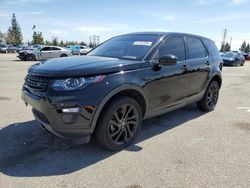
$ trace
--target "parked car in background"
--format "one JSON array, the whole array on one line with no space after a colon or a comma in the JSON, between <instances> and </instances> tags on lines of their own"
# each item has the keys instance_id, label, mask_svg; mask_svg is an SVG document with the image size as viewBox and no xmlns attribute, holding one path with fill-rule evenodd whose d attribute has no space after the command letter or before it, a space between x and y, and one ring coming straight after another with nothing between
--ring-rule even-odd
<instances>
[{"instance_id":1,"label":"parked car in background","mask_svg":"<svg viewBox=\"0 0 250 188\"><path fill-rule=\"evenodd\" d=\"M16 52L18 53L21 49L22 51L22 49L24 45L17 45L16 48Z\"/></svg>"},{"instance_id":2,"label":"parked car in background","mask_svg":"<svg viewBox=\"0 0 250 188\"><path fill-rule=\"evenodd\" d=\"M3 45L3 46L0 47L0 53L7 53L8 46Z\"/></svg>"},{"instance_id":3,"label":"parked car in background","mask_svg":"<svg viewBox=\"0 0 250 188\"><path fill-rule=\"evenodd\" d=\"M15 46L10 45L9 47L8 45L7 52L8 53L16 53L17 49Z\"/></svg>"},{"instance_id":4,"label":"parked car in background","mask_svg":"<svg viewBox=\"0 0 250 188\"><path fill-rule=\"evenodd\" d=\"M15 53L17 49L15 46L10 45L8 46L4 46L0 47L0 53Z\"/></svg>"},{"instance_id":5,"label":"parked car in background","mask_svg":"<svg viewBox=\"0 0 250 188\"><path fill-rule=\"evenodd\" d=\"M244 59L247 60L249 61L250 59L250 54L248 54L248 56Z\"/></svg>"},{"instance_id":6,"label":"parked car in background","mask_svg":"<svg viewBox=\"0 0 250 188\"><path fill-rule=\"evenodd\" d=\"M223 61L223 65L226 66L239 66L237 65L243 66L245 62L245 57L239 52L227 52L221 55Z\"/></svg>"},{"instance_id":7,"label":"parked car in background","mask_svg":"<svg viewBox=\"0 0 250 188\"><path fill-rule=\"evenodd\" d=\"M19 52L18 58L20 58L22 60L26 60L30 61L41 60L53 58L65 57L70 56L72 55L70 51L64 48L56 46L46 46L39 49L32 50L28 50L21 52Z\"/></svg>"},{"instance_id":8,"label":"parked car in background","mask_svg":"<svg viewBox=\"0 0 250 188\"><path fill-rule=\"evenodd\" d=\"M141 127L142 119L158 116L165 113L182 107L193 102L197 102L199 108L204 111L213 111L217 103L222 81L222 60L215 43L211 40L200 36L178 33L144 32L142 33L133 33L115 37L95 48L85 56L79 56L61 59L53 59L41 62L30 67L22 90L22 99L33 107L32 111L37 121L47 130L57 136L69 139L80 139L85 142L89 141L92 134L100 145L112 150L121 150L132 143Z\"/></svg>"},{"instance_id":9,"label":"parked car in background","mask_svg":"<svg viewBox=\"0 0 250 188\"><path fill-rule=\"evenodd\" d=\"M90 51L93 49L85 46L80 46L80 55L85 55Z\"/></svg>"},{"instance_id":10,"label":"parked car in background","mask_svg":"<svg viewBox=\"0 0 250 188\"><path fill-rule=\"evenodd\" d=\"M76 46L71 46L70 48L71 50L73 55L85 55L92 49L86 46L74 45Z\"/></svg>"},{"instance_id":11,"label":"parked car in background","mask_svg":"<svg viewBox=\"0 0 250 188\"><path fill-rule=\"evenodd\" d=\"M18 54L20 55L16 56L21 60L28 60L26 58L29 53L34 50L40 50L41 48L42 47L35 48L32 46L23 46L18 50Z\"/></svg>"},{"instance_id":12,"label":"parked car in background","mask_svg":"<svg viewBox=\"0 0 250 188\"><path fill-rule=\"evenodd\" d=\"M249 54L243 51L239 51L239 53L241 53L244 57L245 59L248 55Z\"/></svg>"}]
</instances>

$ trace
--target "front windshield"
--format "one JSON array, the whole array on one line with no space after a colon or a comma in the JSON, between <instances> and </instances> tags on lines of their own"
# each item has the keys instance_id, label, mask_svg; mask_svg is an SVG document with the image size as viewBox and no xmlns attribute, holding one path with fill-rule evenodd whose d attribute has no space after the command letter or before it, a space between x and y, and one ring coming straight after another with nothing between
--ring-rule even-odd
<instances>
[{"instance_id":1,"label":"front windshield","mask_svg":"<svg viewBox=\"0 0 250 188\"><path fill-rule=\"evenodd\" d=\"M234 53L225 53L221 56L226 57L234 57Z\"/></svg>"},{"instance_id":2,"label":"front windshield","mask_svg":"<svg viewBox=\"0 0 250 188\"><path fill-rule=\"evenodd\" d=\"M152 35L124 35L126 36L121 36L115 37L102 44L93 50L89 53L86 55L94 56L98 56L111 57L125 59L138 60L142 60L156 42L159 40L160 36Z\"/></svg>"}]
</instances>

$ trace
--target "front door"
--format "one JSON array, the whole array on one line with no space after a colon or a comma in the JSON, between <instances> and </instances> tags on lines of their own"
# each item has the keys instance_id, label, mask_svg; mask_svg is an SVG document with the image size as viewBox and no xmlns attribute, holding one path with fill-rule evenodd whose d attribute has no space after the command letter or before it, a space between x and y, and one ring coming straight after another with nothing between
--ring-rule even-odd
<instances>
[{"instance_id":1,"label":"front door","mask_svg":"<svg viewBox=\"0 0 250 188\"><path fill-rule=\"evenodd\" d=\"M150 97L149 101L150 105L151 113L153 113L159 110L178 104L188 95L189 89L190 76L189 65L187 65L186 56L186 51L184 43L184 38L181 36L171 36L166 38L160 46L157 52L153 58L155 60L161 56L165 54L170 54L174 55L179 59L176 65L163 66L158 70L152 69L152 82L149 83L150 93Z\"/></svg>"}]
</instances>

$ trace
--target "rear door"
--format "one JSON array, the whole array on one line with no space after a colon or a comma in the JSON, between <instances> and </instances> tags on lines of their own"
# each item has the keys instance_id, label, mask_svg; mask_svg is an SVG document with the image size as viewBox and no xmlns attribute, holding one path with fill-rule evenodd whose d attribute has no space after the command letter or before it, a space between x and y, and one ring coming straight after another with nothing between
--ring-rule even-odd
<instances>
[{"instance_id":1,"label":"rear door","mask_svg":"<svg viewBox=\"0 0 250 188\"><path fill-rule=\"evenodd\" d=\"M61 56L61 49L56 47L52 47L52 51L51 56L53 58L57 58Z\"/></svg>"},{"instance_id":2,"label":"rear door","mask_svg":"<svg viewBox=\"0 0 250 188\"><path fill-rule=\"evenodd\" d=\"M186 36L185 38L187 49L187 59L186 63L189 68L189 88L188 95L190 96L201 92L204 88L207 82L211 66L211 63L208 57L208 53L203 43L199 38Z\"/></svg>"}]
</instances>

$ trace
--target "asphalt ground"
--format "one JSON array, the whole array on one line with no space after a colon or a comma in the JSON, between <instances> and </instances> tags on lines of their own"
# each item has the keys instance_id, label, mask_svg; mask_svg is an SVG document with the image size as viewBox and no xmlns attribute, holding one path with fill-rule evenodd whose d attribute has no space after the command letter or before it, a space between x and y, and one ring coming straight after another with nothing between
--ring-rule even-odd
<instances>
[{"instance_id":1,"label":"asphalt ground","mask_svg":"<svg viewBox=\"0 0 250 188\"><path fill-rule=\"evenodd\" d=\"M15 187L19 188L36 187L75 187L128 187L132 188L149 187L216 187L221 188L250 187L250 62L246 62L245 67L223 67L223 81L219 101L215 110L209 113L201 112L194 104L164 115L144 121L141 131L133 145L122 151L118 152L107 151L93 141L84 145L76 145L51 135L38 126L32 115L30 107L26 107L21 99L21 89L28 67L35 62L18 61L16 54L0 54L0 187L4 188Z\"/></svg>"}]
</instances>

